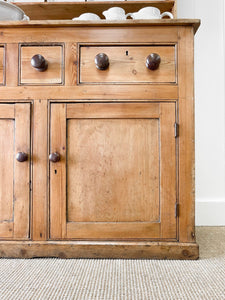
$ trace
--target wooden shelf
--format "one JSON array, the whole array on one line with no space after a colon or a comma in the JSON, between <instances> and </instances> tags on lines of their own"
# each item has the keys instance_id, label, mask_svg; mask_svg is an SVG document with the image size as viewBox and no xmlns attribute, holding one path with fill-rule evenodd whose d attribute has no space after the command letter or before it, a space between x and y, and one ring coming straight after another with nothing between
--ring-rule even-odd
<instances>
[{"instance_id":1,"label":"wooden shelf","mask_svg":"<svg viewBox=\"0 0 225 300\"><path fill-rule=\"evenodd\" d=\"M29 3L25 2L15 3L14 4L21 8L30 18L32 20L68 20L78 16L83 13L90 12L94 13L98 15L103 19L104 19L102 12L113 6L117 6L121 7L125 9L126 13L131 12L135 12L146 6L153 6L159 8L161 12L169 11L173 13L176 18L176 0L163 0L161 1L118 1L96 2L98 1L90 2L55 2Z\"/></svg>"},{"instance_id":2,"label":"wooden shelf","mask_svg":"<svg viewBox=\"0 0 225 300\"><path fill-rule=\"evenodd\" d=\"M12 27L17 28L28 28L33 27L37 28L37 27L41 28L60 27L78 27L82 26L91 27L118 27L141 26L181 26L186 26L188 25L193 26L194 33L196 33L200 25L200 19L164 19L162 20L136 20L114 21L101 20L97 21L83 21L61 20L45 20L23 21L6 21L0 22L0 27L4 28L8 28Z\"/></svg>"}]
</instances>

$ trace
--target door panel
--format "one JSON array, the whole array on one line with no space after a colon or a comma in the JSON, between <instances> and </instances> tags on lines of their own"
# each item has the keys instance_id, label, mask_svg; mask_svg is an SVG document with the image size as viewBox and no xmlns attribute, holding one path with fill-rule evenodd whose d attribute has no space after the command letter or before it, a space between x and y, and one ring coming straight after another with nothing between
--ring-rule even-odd
<instances>
[{"instance_id":1,"label":"door panel","mask_svg":"<svg viewBox=\"0 0 225 300\"><path fill-rule=\"evenodd\" d=\"M30 177L30 166L29 162L30 154L30 104L0 104L0 186L0 238L29 238L29 213L30 191L29 187ZM16 154L19 152L24 152L28 154L28 160L23 162L16 161Z\"/></svg>"},{"instance_id":2,"label":"door panel","mask_svg":"<svg viewBox=\"0 0 225 300\"><path fill-rule=\"evenodd\" d=\"M51 104L51 132L50 151L59 153L61 158L59 162L50 163L50 233L52 239L73 238L94 238L98 239L131 238L165 238L176 239L176 219L174 215L174 208L176 200L176 168L174 128L175 118L175 104L119 103L94 103L92 104Z\"/></svg>"},{"instance_id":3,"label":"door panel","mask_svg":"<svg viewBox=\"0 0 225 300\"><path fill-rule=\"evenodd\" d=\"M70 119L67 123L67 137L68 141L67 148L67 216L68 222L141 222L159 221L159 152L158 148L159 144L159 125L158 119L80 119L77 120ZM153 200L150 203L149 198Z\"/></svg>"}]
</instances>

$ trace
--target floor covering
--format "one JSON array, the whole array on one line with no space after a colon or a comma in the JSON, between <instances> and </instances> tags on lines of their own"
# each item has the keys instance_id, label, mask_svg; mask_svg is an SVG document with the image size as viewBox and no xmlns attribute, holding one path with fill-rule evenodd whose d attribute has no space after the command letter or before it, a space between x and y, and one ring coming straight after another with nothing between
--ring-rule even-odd
<instances>
[{"instance_id":1,"label":"floor covering","mask_svg":"<svg viewBox=\"0 0 225 300\"><path fill-rule=\"evenodd\" d=\"M46 259L0 259L0 300L11 299L15 300L39 299L43 300L54 299L103 300L167 300L172 299L177 300L181 299L192 300L198 299L207 300L225 300L225 227L197 227L197 241L200 247L200 259L196 261L189 261L147 260L73 259L56 259L52 258Z\"/></svg>"}]
</instances>

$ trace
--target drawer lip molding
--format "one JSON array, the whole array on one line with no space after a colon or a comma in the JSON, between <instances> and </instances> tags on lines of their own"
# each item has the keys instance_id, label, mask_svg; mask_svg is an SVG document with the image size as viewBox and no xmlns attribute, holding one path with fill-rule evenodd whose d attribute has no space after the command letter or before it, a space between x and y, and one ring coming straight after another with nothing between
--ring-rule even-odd
<instances>
[{"instance_id":1,"label":"drawer lip molding","mask_svg":"<svg viewBox=\"0 0 225 300\"><path fill-rule=\"evenodd\" d=\"M160 84L177 84L177 43L159 43L137 44L123 43L105 44L97 43L95 44L78 44L79 65L78 68L78 84L87 85L109 84L121 85ZM152 53L158 53L161 57L161 61L158 69L153 71L148 69L146 65L146 58ZM95 59L100 53L105 54L109 59L109 67L105 70L99 70L95 63Z\"/></svg>"},{"instance_id":2,"label":"drawer lip molding","mask_svg":"<svg viewBox=\"0 0 225 300\"><path fill-rule=\"evenodd\" d=\"M146 241L144 242L114 241L106 241L102 242L98 241L62 241L30 242L18 242L0 241L0 257L15 258L24 258L47 257L70 258L101 258L134 259L164 259L195 260L199 258L199 248L198 244L194 243L163 242L150 242Z\"/></svg>"},{"instance_id":3,"label":"drawer lip molding","mask_svg":"<svg viewBox=\"0 0 225 300\"><path fill-rule=\"evenodd\" d=\"M6 82L5 77L6 67L5 69L6 63L5 64L6 59L6 45L4 44L0 44L0 86L4 86Z\"/></svg>"},{"instance_id":4,"label":"drawer lip molding","mask_svg":"<svg viewBox=\"0 0 225 300\"><path fill-rule=\"evenodd\" d=\"M61 86L65 84L65 47L64 43L54 43L56 42L48 43L37 43L19 43L19 76L18 81L20 86ZM48 64L48 68L45 72L40 72L36 70L32 66L30 62L31 58L36 54L40 54L44 56ZM29 54L29 58L25 56ZM57 64L55 68L53 64Z\"/></svg>"}]
</instances>

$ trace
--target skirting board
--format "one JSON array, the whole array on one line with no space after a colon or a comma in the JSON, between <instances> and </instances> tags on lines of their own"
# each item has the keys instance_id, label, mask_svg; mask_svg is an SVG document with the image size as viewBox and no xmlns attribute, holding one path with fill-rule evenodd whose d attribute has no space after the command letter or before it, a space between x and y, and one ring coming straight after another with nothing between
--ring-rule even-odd
<instances>
[{"instance_id":1,"label":"skirting board","mask_svg":"<svg viewBox=\"0 0 225 300\"><path fill-rule=\"evenodd\" d=\"M225 199L214 200L200 200L196 199L196 226L225 226Z\"/></svg>"},{"instance_id":2,"label":"skirting board","mask_svg":"<svg viewBox=\"0 0 225 300\"><path fill-rule=\"evenodd\" d=\"M0 241L0 257L17 258L53 257L64 258L100 258L145 259L171 259L194 260L199 258L199 248L198 244L194 243L163 242L122 242L116 241L112 242L84 241L52 241L40 242L18 241Z\"/></svg>"}]
</instances>

